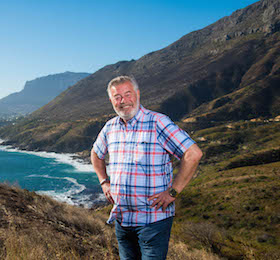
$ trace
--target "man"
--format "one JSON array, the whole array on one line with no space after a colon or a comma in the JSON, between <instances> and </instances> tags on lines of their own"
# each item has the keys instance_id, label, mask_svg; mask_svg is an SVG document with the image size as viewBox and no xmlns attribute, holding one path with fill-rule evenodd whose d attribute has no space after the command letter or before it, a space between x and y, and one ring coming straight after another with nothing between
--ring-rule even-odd
<instances>
[{"instance_id":1,"label":"man","mask_svg":"<svg viewBox=\"0 0 280 260\"><path fill-rule=\"evenodd\" d=\"M135 79L127 76L120 76L110 81L107 89L109 97L114 109L118 116L108 121L99 134L93 146L91 157L92 162L107 200L114 205L107 223L115 222L116 234L118 240L120 259L166 259L172 222L175 211L174 202L177 196L190 181L198 165L202 152L188 134L175 125L168 117L162 114L145 109L140 103L140 92ZM180 169L172 183L172 166L169 153L181 160ZM109 166L105 166L104 156L109 152Z\"/></svg>"}]
</instances>

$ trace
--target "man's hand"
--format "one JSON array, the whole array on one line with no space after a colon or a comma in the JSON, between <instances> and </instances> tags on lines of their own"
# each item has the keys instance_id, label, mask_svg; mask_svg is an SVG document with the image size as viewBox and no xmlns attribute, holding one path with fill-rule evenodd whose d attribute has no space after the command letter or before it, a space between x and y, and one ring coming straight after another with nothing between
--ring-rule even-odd
<instances>
[{"instance_id":1,"label":"man's hand","mask_svg":"<svg viewBox=\"0 0 280 260\"><path fill-rule=\"evenodd\" d=\"M107 199L111 204L114 204L114 201L111 195L110 188L110 182L107 182L107 181L103 183L103 180L107 180L108 178L108 176L106 172L106 168L105 161L104 159L100 159L94 151L94 149L92 149L91 152L91 160L92 164L100 182L102 182L101 189L102 187L103 192Z\"/></svg>"},{"instance_id":2,"label":"man's hand","mask_svg":"<svg viewBox=\"0 0 280 260\"><path fill-rule=\"evenodd\" d=\"M148 201L154 200L151 206L149 207L156 207L156 210L158 210L161 206L164 213L169 204L176 200L175 199L175 198L169 195L169 191L167 189L166 191L156 194L150 197L149 197Z\"/></svg>"},{"instance_id":3,"label":"man's hand","mask_svg":"<svg viewBox=\"0 0 280 260\"><path fill-rule=\"evenodd\" d=\"M105 183L101 185L103 192L107 199L111 204L114 204L114 201L111 195L110 188L110 184L109 182L105 182Z\"/></svg>"}]
</instances>

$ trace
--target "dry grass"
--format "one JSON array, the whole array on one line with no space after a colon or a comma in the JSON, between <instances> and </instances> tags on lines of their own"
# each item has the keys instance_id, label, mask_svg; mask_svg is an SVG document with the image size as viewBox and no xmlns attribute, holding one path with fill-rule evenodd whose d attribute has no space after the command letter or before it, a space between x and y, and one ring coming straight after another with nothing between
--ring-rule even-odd
<instances>
[{"instance_id":1,"label":"dry grass","mask_svg":"<svg viewBox=\"0 0 280 260\"><path fill-rule=\"evenodd\" d=\"M192 249L184 243L180 242L176 242L173 240L171 240L169 245L169 249L168 253L167 260L176 260L180 259L189 260L221 260L221 258L216 255L215 255L204 249L198 250L200 249Z\"/></svg>"},{"instance_id":2,"label":"dry grass","mask_svg":"<svg viewBox=\"0 0 280 260\"><path fill-rule=\"evenodd\" d=\"M45 259L61 259L65 260L72 259L95 259L99 258L108 259L117 259L117 253L115 249L114 240L109 232L106 231L94 236L80 237L80 241L62 233L54 233L47 229L37 229L31 228L29 232L23 231L19 231L12 229L4 234L1 232L2 241L3 241L1 253L1 259L9 260L20 259L32 260ZM80 236L77 233L76 236Z\"/></svg>"},{"instance_id":3,"label":"dry grass","mask_svg":"<svg viewBox=\"0 0 280 260\"><path fill-rule=\"evenodd\" d=\"M57 202L46 196L37 195L36 193L2 184L0 184L0 249L0 260L15 260L19 259L23 260L54 259L62 260L97 259L112 260L119 259L116 239L113 227L105 224L110 207L106 207L95 211L75 207L65 204ZM205 250L191 249L185 244L181 242L177 243L171 238L168 256L169 260L177 259L208 260L218 260L219 258L213 254Z\"/></svg>"},{"instance_id":4,"label":"dry grass","mask_svg":"<svg viewBox=\"0 0 280 260\"><path fill-rule=\"evenodd\" d=\"M117 244L112 227L105 225L105 219L102 214L96 213L94 215L92 211L75 207L57 202L45 196L40 196L36 194L13 187L12 189L6 185L0 185L0 201L1 205L0 212L0 219L1 223L0 232L0 259L24 259L28 260L47 259L95 259L99 258L108 259L117 259Z\"/></svg>"}]
</instances>

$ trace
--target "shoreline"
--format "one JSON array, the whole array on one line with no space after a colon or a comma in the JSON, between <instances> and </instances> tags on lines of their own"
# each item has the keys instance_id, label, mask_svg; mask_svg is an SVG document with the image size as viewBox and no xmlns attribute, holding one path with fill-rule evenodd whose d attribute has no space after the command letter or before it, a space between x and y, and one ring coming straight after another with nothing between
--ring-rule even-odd
<instances>
[{"instance_id":1,"label":"shoreline","mask_svg":"<svg viewBox=\"0 0 280 260\"><path fill-rule=\"evenodd\" d=\"M75 168L80 170L81 171L90 172L94 173L94 170L90 161L90 158L87 158L84 156L79 155L79 153L68 153L50 152L42 150L32 150L24 149L24 148L9 144L9 141L4 140L0 138L0 147L4 147L4 150L14 152L18 152L36 155L37 156L47 158L52 158L61 163L69 164L73 166Z\"/></svg>"},{"instance_id":2,"label":"shoreline","mask_svg":"<svg viewBox=\"0 0 280 260\"><path fill-rule=\"evenodd\" d=\"M92 166L89 162L89 160L86 160L82 157L77 154L63 153L51 152L41 151L37 151L23 150L13 145L7 144L10 143L5 141L7 140L0 139L0 150L5 152L15 152L28 154L37 156L43 158L54 159L57 163L71 165L74 169L74 171L87 173L95 175L95 173ZM84 193L79 196L89 197L86 201L79 201L76 197L68 196L61 196L61 194L57 194L51 191L47 192L41 192L38 190L34 192L38 193L36 194L46 195L58 201L66 203L70 205L74 205L80 207L91 209L94 209L107 204L106 198L102 192L94 192L87 190L89 192L86 196ZM74 194L76 195L80 193Z\"/></svg>"}]
</instances>

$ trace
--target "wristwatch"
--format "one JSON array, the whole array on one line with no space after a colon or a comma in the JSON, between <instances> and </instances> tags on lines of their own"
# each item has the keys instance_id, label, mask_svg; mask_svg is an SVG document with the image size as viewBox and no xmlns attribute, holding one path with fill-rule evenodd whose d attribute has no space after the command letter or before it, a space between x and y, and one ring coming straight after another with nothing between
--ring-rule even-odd
<instances>
[{"instance_id":1,"label":"wristwatch","mask_svg":"<svg viewBox=\"0 0 280 260\"><path fill-rule=\"evenodd\" d=\"M106 179L103 179L100 183L101 187L104 183L110 182L109 178L104 178Z\"/></svg>"},{"instance_id":2,"label":"wristwatch","mask_svg":"<svg viewBox=\"0 0 280 260\"><path fill-rule=\"evenodd\" d=\"M169 190L169 195L174 198L176 198L178 196L178 192L173 188L171 187Z\"/></svg>"}]
</instances>

